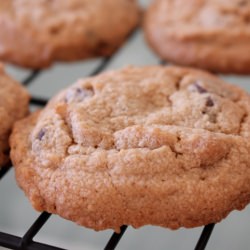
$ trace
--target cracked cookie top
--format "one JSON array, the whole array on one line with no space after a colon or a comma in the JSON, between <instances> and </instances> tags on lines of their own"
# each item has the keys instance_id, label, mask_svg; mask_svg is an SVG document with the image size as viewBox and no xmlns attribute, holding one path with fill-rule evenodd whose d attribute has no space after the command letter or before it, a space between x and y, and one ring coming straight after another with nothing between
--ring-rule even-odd
<instances>
[{"instance_id":1,"label":"cracked cookie top","mask_svg":"<svg viewBox=\"0 0 250 250\"><path fill-rule=\"evenodd\" d=\"M50 66L55 61L73 61L86 58L111 55L123 42L132 30L137 26L139 19L139 8L135 0L77 0L9 0L0 2L0 59L26 67L35 68L42 68Z\"/></svg>"},{"instance_id":2,"label":"cracked cookie top","mask_svg":"<svg viewBox=\"0 0 250 250\"><path fill-rule=\"evenodd\" d=\"M208 73L187 68L153 66L149 67L128 67L121 70L107 72L95 77L80 80L72 86L64 90L51 100L45 109L16 124L11 140L12 151L11 155L16 168L17 180L28 196L36 209L57 213L64 217L97 230L111 228L118 230L121 225L128 224L137 227L147 224L151 224L176 228L183 226L190 227L218 221L224 217L233 209L244 208L250 197L250 142L250 97L246 92Z\"/></svg>"}]
</instances>

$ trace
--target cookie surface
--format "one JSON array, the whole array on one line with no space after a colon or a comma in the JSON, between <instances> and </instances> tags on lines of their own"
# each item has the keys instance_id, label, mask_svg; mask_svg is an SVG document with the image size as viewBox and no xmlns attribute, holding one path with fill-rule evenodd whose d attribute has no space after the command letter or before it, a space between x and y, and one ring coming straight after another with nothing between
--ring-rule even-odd
<instances>
[{"instance_id":1,"label":"cookie surface","mask_svg":"<svg viewBox=\"0 0 250 250\"><path fill-rule=\"evenodd\" d=\"M0 59L23 66L33 68L43 68L48 66L55 61L71 61L98 56L107 56L113 53L121 44L138 23L139 17L139 12L135 0L107 0L103 1L99 0L55 0L51 1L43 0L9 0L0 2Z\"/></svg>"},{"instance_id":2,"label":"cookie surface","mask_svg":"<svg viewBox=\"0 0 250 250\"><path fill-rule=\"evenodd\" d=\"M17 181L37 210L54 213L88 227L98 230L113 228L118 231L120 226L125 224L137 227L149 224L172 228L198 226L219 221L234 209L243 209L250 200L250 96L242 90L224 82L216 77L204 72L186 68L154 66L150 67L129 67L121 70L108 72L92 78L87 78L79 81L53 98L45 109L18 122L11 137L11 157L15 167Z\"/></svg>"},{"instance_id":3,"label":"cookie surface","mask_svg":"<svg viewBox=\"0 0 250 250\"><path fill-rule=\"evenodd\" d=\"M214 72L248 74L250 73L250 54L247 52L250 51L250 0L233 0L229 1L223 0L191 0L187 2L184 0L155 0L146 15L144 25L145 35L152 48L165 60L179 64L193 66L207 69Z\"/></svg>"},{"instance_id":4,"label":"cookie surface","mask_svg":"<svg viewBox=\"0 0 250 250\"><path fill-rule=\"evenodd\" d=\"M9 161L9 144L8 142L10 133L14 122L28 114L29 96L27 92L21 85L11 78L6 74L2 65L0 63L0 121L1 119L0 128L0 168Z\"/></svg>"}]
</instances>

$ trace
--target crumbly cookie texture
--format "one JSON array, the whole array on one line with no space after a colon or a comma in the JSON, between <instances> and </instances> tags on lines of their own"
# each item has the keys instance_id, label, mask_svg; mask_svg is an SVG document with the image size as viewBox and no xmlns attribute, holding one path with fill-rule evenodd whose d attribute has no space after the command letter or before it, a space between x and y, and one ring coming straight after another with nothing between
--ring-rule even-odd
<instances>
[{"instance_id":1,"label":"crumbly cookie texture","mask_svg":"<svg viewBox=\"0 0 250 250\"><path fill-rule=\"evenodd\" d=\"M219 221L234 209L243 209L250 200L250 96L242 90L208 73L187 68L151 66L149 67L130 67L116 71L107 72L95 77L79 80L76 84L61 92L51 100L46 108L17 123L11 138L11 156L15 166L17 181L37 210L51 212L90 228L97 230L112 228L118 231L120 226L124 224L131 225L136 228L149 224L176 229L180 227L193 227Z\"/></svg>"},{"instance_id":2,"label":"crumbly cookie texture","mask_svg":"<svg viewBox=\"0 0 250 250\"><path fill-rule=\"evenodd\" d=\"M42 68L47 67L55 61L73 61L86 58L98 56L109 56L118 48L133 29L137 26L139 19L139 10L135 0L107 0L103 1L99 0L50 0L9 0L0 2L0 59L26 67L35 68Z\"/></svg>"},{"instance_id":3,"label":"crumbly cookie texture","mask_svg":"<svg viewBox=\"0 0 250 250\"><path fill-rule=\"evenodd\" d=\"M0 121L1 119L0 128L0 168L4 166L8 162L9 158L9 144L8 142L12 127L14 122L19 119L23 118L24 116L28 114L29 96L27 92L21 85L11 78L5 73L3 65L0 62Z\"/></svg>"},{"instance_id":4,"label":"crumbly cookie texture","mask_svg":"<svg viewBox=\"0 0 250 250\"><path fill-rule=\"evenodd\" d=\"M250 0L192 0L188 1L182 0L155 0L146 15L144 23L145 35L149 43L152 47L163 59L182 65L188 65L203 68L215 72L231 73L246 74L250 74L250 54L247 52L250 51Z\"/></svg>"}]
</instances>

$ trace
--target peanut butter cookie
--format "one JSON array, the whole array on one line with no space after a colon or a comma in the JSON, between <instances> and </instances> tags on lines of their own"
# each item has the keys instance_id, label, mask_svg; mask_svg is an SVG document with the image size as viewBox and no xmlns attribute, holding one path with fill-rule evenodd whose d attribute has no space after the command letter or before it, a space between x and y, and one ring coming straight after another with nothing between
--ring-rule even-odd
<instances>
[{"instance_id":1,"label":"peanut butter cookie","mask_svg":"<svg viewBox=\"0 0 250 250\"><path fill-rule=\"evenodd\" d=\"M11 137L11 157L15 166L17 181L37 210L51 212L90 228L97 230L112 228L118 231L120 226L124 224L131 225L136 228L148 224L176 229L180 227L193 227L219 221L235 209L242 209L250 202L250 97L246 92L205 72L187 68L151 66L149 67L130 67L116 71L107 72L95 77L80 80L72 86L64 90L51 100L45 109L17 122Z\"/></svg>"}]
</instances>

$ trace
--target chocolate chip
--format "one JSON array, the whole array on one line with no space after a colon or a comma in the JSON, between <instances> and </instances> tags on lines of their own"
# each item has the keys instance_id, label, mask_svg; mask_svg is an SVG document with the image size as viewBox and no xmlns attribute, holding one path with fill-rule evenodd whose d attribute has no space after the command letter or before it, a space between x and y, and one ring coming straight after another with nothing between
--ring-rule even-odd
<instances>
[{"instance_id":1,"label":"chocolate chip","mask_svg":"<svg viewBox=\"0 0 250 250\"><path fill-rule=\"evenodd\" d=\"M198 92L202 94L205 93L209 92L203 87L197 83L195 83L193 84Z\"/></svg>"},{"instance_id":2,"label":"chocolate chip","mask_svg":"<svg viewBox=\"0 0 250 250\"><path fill-rule=\"evenodd\" d=\"M76 93L80 94L81 92L82 94L83 90L79 88L76 88Z\"/></svg>"},{"instance_id":3,"label":"chocolate chip","mask_svg":"<svg viewBox=\"0 0 250 250\"><path fill-rule=\"evenodd\" d=\"M81 88L77 88L76 90L77 94L79 94L83 100L84 99L87 97L92 97L94 95L94 91L92 86L86 86L88 87Z\"/></svg>"},{"instance_id":4,"label":"chocolate chip","mask_svg":"<svg viewBox=\"0 0 250 250\"><path fill-rule=\"evenodd\" d=\"M214 106L214 102L211 97L207 97L206 101L206 105L207 107L211 107Z\"/></svg>"},{"instance_id":5,"label":"chocolate chip","mask_svg":"<svg viewBox=\"0 0 250 250\"><path fill-rule=\"evenodd\" d=\"M87 86L83 88L77 88L69 90L66 96L65 101L68 102L80 102L84 100L89 97L92 97L94 94L94 90L92 86Z\"/></svg>"},{"instance_id":6,"label":"chocolate chip","mask_svg":"<svg viewBox=\"0 0 250 250\"><path fill-rule=\"evenodd\" d=\"M42 140L43 136L44 137L46 131L43 127L39 132L37 136L38 139L41 140Z\"/></svg>"}]
</instances>

